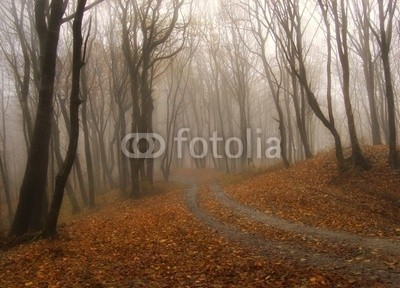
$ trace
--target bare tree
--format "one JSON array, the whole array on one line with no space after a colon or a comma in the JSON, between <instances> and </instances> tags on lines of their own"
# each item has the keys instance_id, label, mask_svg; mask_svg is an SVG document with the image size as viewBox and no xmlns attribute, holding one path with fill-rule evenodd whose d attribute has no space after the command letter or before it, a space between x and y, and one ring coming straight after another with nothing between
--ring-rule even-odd
<instances>
[{"instance_id":1,"label":"bare tree","mask_svg":"<svg viewBox=\"0 0 400 288\"><path fill-rule=\"evenodd\" d=\"M256 26L253 30L259 46L259 52L255 53L261 58L263 64L264 72L267 79L270 90L275 106L278 116L277 123L278 121L281 140L281 155L284 166L288 168L290 164L288 157L287 146L287 127L285 120L284 112L281 105L280 100L280 92L282 89L282 69L280 69L280 75L279 80L275 75L268 59L267 54L267 42L269 37L272 33L268 30L271 28L265 23L267 15L266 10L267 6L259 1L255 1L255 7L252 14L257 18ZM262 19L264 16L264 22Z\"/></svg>"},{"instance_id":2,"label":"bare tree","mask_svg":"<svg viewBox=\"0 0 400 288\"><path fill-rule=\"evenodd\" d=\"M80 94L80 73L81 69L84 64L84 59L85 55L82 56L82 48L83 44L82 31L82 25L85 7L86 5L86 0L78 0L76 14L74 18L73 29L73 56L72 79L72 86L70 100L70 137L67 154L64 162L58 174L57 174L54 194L50 209L44 228L44 235L49 236L55 235L58 218L63 198L65 186L72 168L75 158L78 145L80 127L79 126L79 107L81 103Z\"/></svg>"},{"instance_id":3,"label":"bare tree","mask_svg":"<svg viewBox=\"0 0 400 288\"><path fill-rule=\"evenodd\" d=\"M1 124L0 141L2 142L0 154L0 171L2 180L6 203L8 213L8 217L10 222L12 221L14 215L13 210L11 199L10 182L8 166L7 159L7 142L6 121L6 117L7 105L5 102L6 97L4 92L4 88L1 88L1 95L0 93L1 101L1 120L2 126ZM3 82L5 77L2 77Z\"/></svg>"},{"instance_id":4,"label":"bare tree","mask_svg":"<svg viewBox=\"0 0 400 288\"><path fill-rule=\"evenodd\" d=\"M185 3L185 0L173 1L169 2L167 1L160 0L148 2L144 1L140 3L134 2L119 2L121 12L122 32L122 43L124 55L127 63L130 77L130 82L133 111L132 127L131 131L134 133L153 133L153 122L154 100L152 96L153 82L156 71L157 63L175 56L182 50L186 31L189 22L185 19L179 21L182 16L181 10ZM141 194L140 180L145 178L144 159L131 159L131 171L132 195L137 196ZM147 180L152 184L153 178L153 160L148 158ZM147 150L147 145L145 140L139 142L139 149L143 151ZM171 49L166 49L167 46L176 48L171 52ZM168 13L163 13L164 9Z\"/></svg>"},{"instance_id":5,"label":"bare tree","mask_svg":"<svg viewBox=\"0 0 400 288\"><path fill-rule=\"evenodd\" d=\"M371 5L369 1L364 0L362 1L354 1L355 11L353 14L354 21L358 32L358 38L349 32L349 36L355 48L356 53L359 55L363 62L363 68L366 88L369 104L369 109L371 120L371 130L372 142L375 146L381 144L380 126L378 118L378 114L376 102L375 67L375 61L378 56L372 55L371 44L370 27L369 23L371 15Z\"/></svg>"},{"instance_id":6,"label":"bare tree","mask_svg":"<svg viewBox=\"0 0 400 288\"><path fill-rule=\"evenodd\" d=\"M387 104L387 114L389 130L389 162L392 168L398 168L398 157L396 147L397 136L396 135L396 122L395 105L393 84L390 60L390 54L393 30L393 21L396 10L397 0L389 0L387 1L377 1L378 5L379 24L377 29L374 25L370 24L371 29L377 40L380 48L383 70L384 74L385 92Z\"/></svg>"},{"instance_id":7,"label":"bare tree","mask_svg":"<svg viewBox=\"0 0 400 288\"><path fill-rule=\"evenodd\" d=\"M348 35L348 8L344 0L336 1L338 0L329 1L332 12L334 21L337 47L342 70L342 89L346 112L349 132L352 150L352 162L354 166L366 169L370 167L370 165L363 155L358 139L355 123L353 110L350 95L350 71L349 58Z\"/></svg>"},{"instance_id":8,"label":"bare tree","mask_svg":"<svg viewBox=\"0 0 400 288\"><path fill-rule=\"evenodd\" d=\"M28 230L37 231L41 229L47 207L44 207L45 190L47 178L47 174L49 150L49 145L51 133L53 106L53 98L57 52L60 29L66 6L62 0L53 0L49 3L44 0L39 0L35 2L35 9L36 29L39 37L41 60L40 67L41 75L40 79L39 100L29 153L24 179L21 188L19 201L15 216L11 230L11 234L18 235L25 234ZM48 17L45 11L49 11Z\"/></svg>"},{"instance_id":9,"label":"bare tree","mask_svg":"<svg viewBox=\"0 0 400 288\"><path fill-rule=\"evenodd\" d=\"M329 84L327 91L328 109L329 117L325 116L312 89L306 67L306 58L303 46L303 36L301 16L299 9L298 0L294 0L283 3L273 2L277 5L273 7L266 7L272 10L270 17L267 9L262 10L265 19L267 24L271 29L276 43L281 50L291 70L297 77L306 94L308 102L313 112L322 123L331 133L335 142L336 157L338 161L338 166L340 170L345 170L345 162L340 135L335 125L332 106L331 88ZM330 36L328 39L328 57L327 70L328 84L331 76L331 55ZM296 59L297 63L292 63L287 44L288 38L296 52Z\"/></svg>"},{"instance_id":10,"label":"bare tree","mask_svg":"<svg viewBox=\"0 0 400 288\"><path fill-rule=\"evenodd\" d=\"M110 104L115 103L116 109L113 109L113 113L115 118L117 130L114 132L119 133L116 143L118 166L119 182L120 190L124 196L127 192L129 170L127 158L123 154L121 150L121 140L125 137L127 132L126 113L132 108L128 93L129 87L129 73L127 67L124 62L125 61L124 56L120 47L121 44L116 37L118 31L112 23L118 20L116 15L109 11L110 17L110 24L108 36L109 40L108 49L104 48L109 57L109 61L107 61L110 77L110 88L113 99Z\"/></svg>"},{"instance_id":11,"label":"bare tree","mask_svg":"<svg viewBox=\"0 0 400 288\"><path fill-rule=\"evenodd\" d=\"M227 96L222 93L222 89L221 85L223 85L221 79L223 76L223 71L221 71L221 56L219 55L219 51L221 47L220 39L214 35L210 35L209 39L205 41L207 41L210 66L208 73L204 73L205 75L209 75L210 77L208 86L215 99L216 105L216 115L219 125L221 133L222 139L227 139L227 135L225 127L225 119L222 107L223 104L222 101L223 96ZM223 151L221 156L222 158L223 164L227 173L230 173L229 160L223 147L216 147Z\"/></svg>"},{"instance_id":12,"label":"bare tree","mask_svg":"<svg viewBox=\"0 0 400 288\"><path fill-rule=\"evenodd\" d=\"M88 107L87 103L90 96L89 93L89 86L86 71L84 67L81 72L82 94L85 100L82 105L82 122L84 141L84 146L86 161L86 166L88 178L88 185L89 191L88 200L90 208L95 206L95 190L94 171L93 164L92 151L90 143L90 135L88 113Z\"/></svg>"},{"instance_id":13,"label":"bare tree","mask_svg":"<svg viewBox=\"0 0 400 288\"><path fill-rule=\"evenodd\" d=\"M27 32L25 28L26 24L26 10L30 8L25 0L21 2L18 9L15 0L11 0L8 12L3 9L3 16L7 17L10 21L11 25L10 29L14 30L18 40L19 45L15 45L15 38L11 36L10 30L5 32L9 48L2 44L0 46L11 69L14 77L14 81L21 109L26 147L28 149L31 142L33 127L33 121L29 105L32 64L33 63L35 67L34 56L34 48L31 46L27 37ZM20 69L17 48L19 46L21 50L23 62L22 69Z\"/></svg>"},{"instance_id":14,"label":"bare tree","mask_svg":"<svg viewBox=\"0 0 400 288\"><path fill-rule=\"evenodd\" d=\"M190 78L194 76L191 75L192 66L191 64L193 57L194 47L190 45L187 51L183 52L178 56L169 60L168 69L168 76L166 76L165 88L167 97L166 102L166 132L165 136L166 144L166 150L161 159L161 170L165 181L169 180L174 153L175 144L174 139L179 125L183 120L183 114L184 110L187 106L186 101L186 95L188 91L188 85L190 85Z\"/></svg>"},{"instance_id":15,"label":"bare tree","mask_svg":"<svg viewBox=\"0 0 400 288\"><path fill-rule=\"evenodd\" d=\"M129 1L119 1L121 13L120 17L122 26L122 31L121 35L122 39L122 49L127 64L127 68L129 72L130 90L132 105L132 116L131 133L137 133L141 114L139 103L139 87L140 67L141 61L139 51L139 20L137 16L137 6L131 7ZM137 197L141 194L140 177L140 168L138 159L134 159L130 159L131 173L131 181L132 189L131 196Z\"/></svg>"},{"instance_id":16,"label":"bare tree","mask_svg":"<svg viewBox=\"0 0 400 288\"><path fill-rule=\"evenodd\" d=\"M247 131L251 128L250 123L250 108L251 86L254 74L250 60L250 52L243 41L240 41L239 33L235 26L236 25L230 25L224 30L226 35L223 47L228 59L223 68L225 72L222 76L228 85L229 92L234 98L238 108L239 125L240 137L243 142L243 152L240 159L241 163L241 169L253 163ZM228 21L233 22L236 20L228 13Z\"/></svg>"}]
</instances>

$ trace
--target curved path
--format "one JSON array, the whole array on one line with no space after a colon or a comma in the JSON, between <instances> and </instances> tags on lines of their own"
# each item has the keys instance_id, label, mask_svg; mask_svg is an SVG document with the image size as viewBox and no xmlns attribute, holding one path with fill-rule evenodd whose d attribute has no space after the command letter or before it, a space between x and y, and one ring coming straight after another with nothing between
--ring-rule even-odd
<instances>
[{"instance_id":1,"label":"curved path","mask_svg":"<svg viewBox=\"0 0 400 288\"><path fill-rule=\"evenodd\" d=\"M368 237L341 231L336 231L328 229L309 226L299 223L294 223L281 218L270 215L268 215L250 207L237 202L227 195L220 189L219 185L215 183L211 185L211 189L216 200L230 208L236 213L251 219L265 225L283 230L302 234L336 242L340 242L349 245L369 248L370 249L378 249L385 253L394 254L399 254L400 258L400 243L389 239L377 238Z\"/></svg>"},{"instance_id":2,"label":"curved path","mask_svg":"<svg viewBox=\"0 0 400 288\"><path fill-rule=\"evenodd\" d=\"M343 257L332 254L316 252L308 247L302 246L301 243L296 244L268 239L256 233L245 232L234 226L220 221L201 208L198 203L198 188L197 183L186 179L179 181L189 187L186 190L186 203L190 211L204 224L228 240L242 244L255 252L268 257L274 257L278 259L288 259L297 262L305 267L310 266L321 267L327 271L333 271L337 273L344 273L365 279L377 280L378 279L386 283L391 287L398 287L400 280L400 271L399 267L390 267L382 261L372 259L365 262L359 262L349 261ZM224 193L217 184L213 183L211 189L215 200L225 205L233 212L249 220L267 225L269 227L314 237L332 242L341 242L347 244L356 245L373 249L380 249L389 255L400 255L399 243L384 239L368 238L344 232L322 229L294 223L288 221L274 216L270 216L235 201Z\"/></svg>"}]
</instances>

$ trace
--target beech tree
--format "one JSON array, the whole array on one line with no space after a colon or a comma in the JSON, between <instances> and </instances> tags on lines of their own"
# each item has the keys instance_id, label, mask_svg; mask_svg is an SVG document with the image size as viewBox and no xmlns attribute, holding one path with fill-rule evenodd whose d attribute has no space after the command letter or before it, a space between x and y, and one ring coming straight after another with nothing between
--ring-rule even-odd
<instances>
[{"instance_id":1,"label":"beech tree","mask_svg":"<svg viewBox=\"0 0 400 288\"><path fill-rule=\"evenodd\" d=\"M41 229L43 224L44 218L47 213L47 207L44 206L45 191L47 176L49 153L49 145L51 134L54 92L55 71L60 28L62 24L62 20L66 7L65 3L61 0L53 0L49 3L44 0L37 0L35 3L35 12L36 28L39 40L40 52L40 78L39 101L37 109L36 118L29 150L27 164L23 182L21 187L19 201L15 216L11 230L11 234L20 235L30 231L37 231ZM48 16L45 11L49 11Z\"/></svg>"},{"instance_id":2,"label":"beech tree","mask_svg":"<svg viewBox=\"0 0 400 288\"><path fill-rule=\"evenodd\" d=\"M6 97L5 92L3 86L0 91L1 102L1 125L0 140L2 144L0 150L1 148L0 155L0 171L1 177L3 184L4 194L6 202L7 209L8 215L9 220L12 221L14 215L11 196L10 182L8 165L7 148L7 143L6 120L6 112L8 104L5 102ZM4 77L2 74L2 78L4 81Z\"/></svg>"},{"instance_id":3,"label":"beech tree","mask_svg":"<svg viewBox=\"0 0 400 288\"><path fill-rule=\"evenodd\" d=\"M381 56L384 75L385 91L387 106L387 114L389 130L389 163L394 168L398 168L397 141L396 124L395 101L391 68L390 61L390 54L393 31L393 23L396 10L397 0L390 0L388 1L377 1L379 21L377 27L372 24L370 24L373 33L379 44Z\"/></svg>"},{"instance_id":4,"label":"beech tree","mask_svg":"<svg viewBox=\"0 0 400 288\"><path fill-rule=\"evenodd\" d=\"M82 101L80 98L80 72L85 60L84 59L85 55L82 56L82 48L83 44L82 31L82 25L86 0L78 0L76 12L73 25L73 56L72 79L72 86L70 100L70 137L67 154L63 164L58 174L57 174L54 194L50 209L44 228L44 234L48 236L55 234L59 214L63 198L65 186L72 168L75 159L79 136L79 107Z\"/></svg>"},{"instance_id":5,"label":"beech tree","mask_svg":"<svg viewBox=\"0 0 400 288\"><path fill-rule=\"evenodd\" d=\"M331 66L331 55L330 36L328 39L328 58L327 69L328 85L327 90L328 112L328 116L325 115L321 108L316 95L312 89L306 66L306 59L303 44L303 36L301 16L299 9L299 5L298 0L281 3L275 2L275 7L267 6L272 11L270 18L266 9L262 10L264 14L267 25L271 28L271 33L273 33L276 44L281 50L293 74L295 74L304 90L307 97L308 103L316 116L331 133L335 142L336 157L338 161L338 166L340 170L345 170L345 161L341 138L339 133L335 125L335 121L331 103L332 96L330 84ZM287 41L289 41L296 52L296 62L293 61L288 50ZM287 19L289 15L289 22Z\"/></svg>"},{"instance_id":6,"label":"beech tree","mask_svg":"<svg viewBox=\"0 0 400 288\"><path fill-rule=\"evenodd\" d=\"M352 33L349 33L349 37L352 42L356 52L362 60L363 64L363 68L366 90L368 98L370 116L371 120L371 130L372 144L377 145L382 144L376 100L376 93L375 64L377 55L373 54L370 26L371 8L371 2L363 0L365 1L354 1L354 8L353 17L358 33L355 37Z\"/></svg>"},{"instance_id":7,"label":"beech tree","mask_svg":"<svg viewBox=\"0 0 400 288\"><path fill-rule=\"evenodd\" d=\"M9 18L10 24L3 33L6 40L5 43L0 43L0 47L11 69L14 79L14 83L22 113L23 133L27 150L28 150L32 139L33 125L33 119L32 112L30 108L30 103L32 100L31 81L31 77L35 77L39 68L37 64L36 50L34 46L36 44L36 38L32 43L29 38L30 31L26 29L26 25L29 28L33 23L32 17L28 17L28 22L25 18L25 11L32 8L27 1L21 1L18 9L15 0L11 0L9 9L3 9L3 16ZM23 62L22 67L20 67L17 50L18 46L21 48ZM15 45L15 38L11 36L11 32L15 32L19 45Z\"/></svg>"},{"instance_id":8,"label":"beech tree","mask_svg":"<svg viewBox=\"0 0 400 288\"><path fill-rule=\"evenodd\" d=\"M347 118L349 132L352 151L352 162L354 166L361 167L365 169L369 168L370 165L363 155L358 139L355 123L352 103L350 97L350 71L349 58L348 35L348 8L344 0L336 1L338 0L334 0L329 2L332 11L335 29L336 40L339 57L342 69L342 90Z\"/></svg>"},{"instance_id":9,"label":"beech tree","mask_svg":"<svg viewBox=\"0 0 400 288\"><path fill-rule=\"evenodd\" d=\"M159 1L141 2L131 1L119 2L121 14L122 32L122 44L124 55L129 71L132 102L132 133L153 133L153 124L154 100L152 95L154 77L156 73L157 64L161 61L174 57L182 50L188 24L188 20L183 16L181 11L186 2L185 0L177 0L169 1L157 0ZM153 182L153 159L147 159L147 172L144 168L145 163L144 159L131 159L131 169L132 195L137 196L141 194L141 189L140 180L147 180L151 183ZM139 141L139 148L142 152L147 150L146 141ZM173 50L165 48L173 46ZM163 13L164 8L169 13Z\"/></svg>"}]
</instances>

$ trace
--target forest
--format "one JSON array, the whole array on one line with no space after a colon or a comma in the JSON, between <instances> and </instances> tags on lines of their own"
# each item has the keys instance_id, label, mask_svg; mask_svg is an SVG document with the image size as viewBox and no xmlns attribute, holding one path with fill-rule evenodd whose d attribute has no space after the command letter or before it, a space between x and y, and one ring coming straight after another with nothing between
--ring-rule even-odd
<instances>
[{"instance_id":1,"label":"forest","mask_svg":"<svg viewBox=\"0 0 400 288\"><path fill-rule=\"evenodd\" d=\"M400 4L396 0L1 0L0 8L0 287L400 287L400 155L399 151L400 85Z\"/></svg>"}]
</instances>

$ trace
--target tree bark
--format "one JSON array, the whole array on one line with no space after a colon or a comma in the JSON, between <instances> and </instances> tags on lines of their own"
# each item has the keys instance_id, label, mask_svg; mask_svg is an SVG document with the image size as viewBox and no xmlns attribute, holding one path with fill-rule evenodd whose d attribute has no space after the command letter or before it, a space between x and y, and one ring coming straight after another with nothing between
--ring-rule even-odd
<instances>
[{"instance_id":1,"label":"tree bark","mask_svg":"<svg viewBox=\"0 0 400 288\"><path fill-rule=\"evenodd\" d=\"M9 181L5 166L5 161L3 161L3 158L1 154L0 155L0 170L3 182L3 184L5 195L6 202L9 220L12 221L13 217L13 211L12 207L10 191L9 186Z\"/></svg>"},{"instance_id":2,"label":"tree bark","mask_svg":"<svg viewBox=\"0 0 400 288\"><path fill-rule=\"evenodd\" d=\"M37 0L35 4L36 29L38 33L40 43L41 65L40 73L41 73L39 96L39 103L37 109L35 124L33 131L31 144L28 155L28 159L21 189L19 201L14 220L11 229L10 234L18 236L30 231L39 231L42 227L45 213L47 209L44 204L49 154L49 145L51 133L53 108L53 98L58 41L62 19L66 7L64 1L60 0L55 0L51 1L51 11L49 19L46 23L47 0Z\"/></svg>"},{"instance_id":3,"label":"tree bark","mask_svg":"<svg viewBox=\"0 0 400 288\"><path fill-rule=\"evenodd\" d=\"M388 28L385 27L385 18L386 14L384 10L383 3L384 2L380 1L378 3L379 8L380 30L380 37L379 42L381 50L381 55L383 66L384 76L385 80L385 84L387 107L387 113L389 136L389 163L392 168L398 168L398 161L396 137L396 122L395 105L394 94L391 71L390 62L390 50L391 42L392 26L393 16L395 8L393 1L389 1L388 7L389 15L389 21Z\"/></svg>"},{"instance_id":4,"label":"tree bark","mask_svg":"<svg viewBox=\"0 0 400 288\"><path fill-rule=\"evenodd\" d=\"M90 208L95 206L95 190L94 179L93 164L91 147L90 143L89 126L87 112L87 99L82 106L82 122L84 138L84 146L86 161L86 166L88 178L89 195L88 200ZM85 99L89 98L89 90L87 86L87 79L85 71L85 68L83 68L82 73L82 91Z\"/></svg>"},{"instance_id":5,"label":"tree bark","mask_svg":"<svg viewBox=\"0 0 400 288\"><path fill-rule=\"evenodd\" d=\"M63 163L63 159L61 151L60 131L59 130L55 117L54 118L53 127L53 131L54 155L57 163L57 167L60 171L61 170ZM81 211L80 210L77 199L70 181L68 181L66 185L67 194L71 204L73 214L74 213ZM55 182L54 187L50 188L54 189L56 184Z\"/></svg>"},{"instance_id":6,"label":"tree bark","mask_svg":"<svg viewBox=\"0 0 400 288\"><path fill-rule=\"evenodd\" d=\"M336 0L332 1L332 10L334 17L336 40L338 51L342 69L342 74L343 85L342 89L345 107L352 150L352 162L355 167L366 169L370 168L370 163L365 158L360 147L357 134L355 123L353 110L350 98L350 72L347 35L348 22L344 0L340 0L340 8ZM340 16L339 13L339 8L340 10Z\"/></svg>"},{"instance_id":7,"label":"tree bark","mask_svg":"<svg viewBox=\"0 0 400 288\"><path fill-rule=\"evenodd\" d=\"M44 229L44 235L49 236L55 235L59 213L63 199L65 186L72 168L75 158L78 145L80 127L79 126L79 107L81 103L80 95L80 75L83 64L82 53L82 46L83 42L82 35L82 24L86 2L86 0L78 0L77 9L73 24L73 56L72 79L72 84L70 104L70 139L65 160L56 178L55 190L48 217Z\"/></svg>"}]
</instances>

